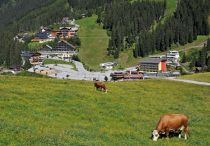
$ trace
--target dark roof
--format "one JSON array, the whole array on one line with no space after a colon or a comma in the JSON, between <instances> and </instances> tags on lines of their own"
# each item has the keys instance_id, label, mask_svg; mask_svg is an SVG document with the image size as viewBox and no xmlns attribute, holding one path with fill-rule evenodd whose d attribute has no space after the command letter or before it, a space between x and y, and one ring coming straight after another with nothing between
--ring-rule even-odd
<instances>
[{"instance_id":1,"label":"dark roof","mask_svg":"<svg viewBox=\"0 0 210 146\"><path fill-rule=\"evenodd\" d=\"M41 55L42 54L37 52L33 54L32 57L41 56Z\"/></svg>"},{"instance_id":2,"label":"dark roof","mask_svg":"<svg viewBox=\"0 0 210 146\"><path fill-rule=\"evenodd\" d=\"M29 57L29 58L34 54L32 52L28 51L22 51L21 53L21 57Z\"/></svg>"},{"instance_id":3,"label":"dark roof","mask_svg":"<svg viewBox=\"0 0 210 146\"><path fill-rule=\"evenodd\" d=\"M45 31L46 32L40 32L36 34L36 38L43 39L48 39L49 33Z\"/></svg>"},{"instance_id":4,"label":"dark roof","mask_svg":"<svg viewBox=\"0 0 210 146\"><path fill-rule=\"evenodd\" d=\"M64 40L60 41L59 41L56 46L56 47L52 49L54 50L66 50L66 51L70 50L74 51L75 50L75 46L74 46L66 41Z\"/></svg>"},{"instance_id":5,"label":"dark roof","mask_svg":"<svg viewBox=\"0 0 210 146\"><path fill-rule=\"evenodd\" d=\"M63 32L68 32L72 29L66 28L61 28L60 31Z\"/></svg>"},{"instance_id":6,"label":"dark roof","mask_svg":"<svg viewBox=\"0 0 210 146\"><path fill-rule=\"evenodd\" d=\"M10 65L9 69L18 69L18 70L22 67L20 65L14 64L12 65Z\"/></svg>"},{"instance_id":7,"label":"dark roof","mask_svg":"<svg viewBox=\"0 0 210 146\"><path fill-rule=\"evenodd\" d=\"M140 60L140 64L144 63L147 64L145 63L152 64L158 64L163 61L166 61L166 59L160 58L149 58L145 59L141 61Z\"/></svg>"},{"instance_id":8,"label":"dark roof","mask_svg":"<svg viewBox=\"0 0 210 146\"><path fill-rule=\"evenodd\" d=\"M52 51L53 48L49 45L43 45L40 49L40 51Z\"/></svg>"}]
</instances>

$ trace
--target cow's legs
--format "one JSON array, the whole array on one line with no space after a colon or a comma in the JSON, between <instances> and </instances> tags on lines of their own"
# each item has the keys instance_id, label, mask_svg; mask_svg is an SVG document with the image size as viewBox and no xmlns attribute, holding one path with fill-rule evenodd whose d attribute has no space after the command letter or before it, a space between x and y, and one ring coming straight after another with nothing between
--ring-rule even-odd
<instances>
[{"instance_id":1,"label":"cow's legs","mask_svg":"<svg viewBox=\"0 0 210 146\"><path fill-rule=\"evenodd\" d=\"M104 92L107 93L107 89L105 88L104 87Z\"/></svg>"},{"instance_id":2,"label":"cow's legs","mask_svg":"<svg viewBox=\"0 0 210 146\"><path fill-rule=\"evenodd\" d=\"M185 140L187 140L187 134L185 134Z\"/></svg>"},{"instance_id":3,"label":"cow's legs","mask_svg":"<svg viewBox=\"0 0 210 146\"><path fill-rule=\"evenodd\" d=\"M185 127L184 126L180 126L182 127L178 130L180 130L179 137L180 139L181 137L182 131L183 131Z\"/></svg>"},{"instance_id":4,"label":"cow's legs","mask_svg":"<svg viewBox=\"0 0 210 146\"><path fill-rule=\"evenodd\" d=\"M187 126L186 128L185 126L184 131L185 140L187 140L187 137L189 133L189 130Z\"/></svg>"},{"instance_id":5,"label":"cow's legs","mask_svg":"<svg viewBox=\"0 0 210 146\"><path fill-rule=\"evenodd\" d=\"M166 138L169 139L169 130L165 130Z\"/></svg>"}]
</instances>

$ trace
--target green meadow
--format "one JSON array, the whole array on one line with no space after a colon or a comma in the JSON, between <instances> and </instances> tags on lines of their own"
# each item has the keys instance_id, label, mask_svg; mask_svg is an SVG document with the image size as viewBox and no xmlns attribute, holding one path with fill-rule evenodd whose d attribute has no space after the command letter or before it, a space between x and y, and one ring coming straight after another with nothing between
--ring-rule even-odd
<instances>
[{"instance_id":1,"label":"green meadow","mask_svg":"<svg viewBox=\"0 0 210 146\"><path fill-rule=\"evenodd\" d=\"M45 59L43 63L44 65L51 64L67 64L72 66L74 71L75 69L77 72L77 69L74 63L65 61L63 60L49 59Z\"/></svg>"},{"instance_id":2,"label":"green meadow","mask_svg":"<svg viewBox=\"0 0 210 146\"><path fill-rule=\"evenodd\" d=\"M192 80L204 82L209 82L210 84L210 72L205 72L207 73L198 73L190 75L185 75L178 78L185 79Z\"/></svg>"},{"instance_id":3,"label":"green meadow","mask_svg":"<svg viewBox=\"0 0 210 146\"><path fill-rule=\"evenodd\" d=\"M101 26L96 23L97 17L96 15L91 16L93 17L88 17L77 21L76 24L77 22L80 26L80 28L78 34L81 41L81 48L79 48L79 56L82 61L85 62L86 65L91 68L98 69L100 68L99 64L108 61L113 60L112 57L107 56L107 50L109 38L107 34L107 31L102 28L102 24Z\"/></svg>"},{"instance_id":4,"label":"green meadow","mask_svg":"<svg viewBox=\"0 0 210 146\"><path fill-rule=\"evenodd\" d=\"M45 146L50 145L73 145L80 146L91 145L126 146L128 145L137 146L210 146L209 128L210 126L210 92L209 87L195 85L163 80L144 80L131 82L112 82L106 83L108 90L108 94L98 91L93 88L93 83L85 81L58 80L47 78L19 77L7 76L0 76L0 89L1 93L0 100L0 145L41 145ZM186 141L178 138L164 139L154 142L150 139L151 133L162 114L168 113L183 113L189 116L190 122L190 138Z\"/></svg>"}]
</instances>

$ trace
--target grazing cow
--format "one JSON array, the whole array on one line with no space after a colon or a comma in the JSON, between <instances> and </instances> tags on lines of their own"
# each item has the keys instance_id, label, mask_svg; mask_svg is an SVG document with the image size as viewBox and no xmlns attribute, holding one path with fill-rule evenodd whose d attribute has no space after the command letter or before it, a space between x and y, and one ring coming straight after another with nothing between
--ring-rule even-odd
<instances>
[{"instance_id":1,"label":"grazing cow","mask_svg":"<svg viewBox=\"0 0 210 146\"><path fill-rule=\"evenodd\" d=\"M107 89L104 83L99 81L94 81L94 86L96 90L101 90L105 92L107 92Z\"/></svg>"},{"instance_id":2,"label":"grazing cow","mask_svg":"<svg viewBox=\"0 0 210 146\"><path fill-rule=\"evenodd\" d=\"M181 134L183 130L185 135L185 139L186 141L188 134L189 136L188 121L188 117L182 114L167 114L169 115L165 115L161 116L159 121L157 125L156 124L156 128L152 133L152 137L153 141L157 141L159 137L163 136L164 134L167 138L171 132L173 134L178 134L179 136L179 138L181 138Z\"/></svg>"}]
</instances>

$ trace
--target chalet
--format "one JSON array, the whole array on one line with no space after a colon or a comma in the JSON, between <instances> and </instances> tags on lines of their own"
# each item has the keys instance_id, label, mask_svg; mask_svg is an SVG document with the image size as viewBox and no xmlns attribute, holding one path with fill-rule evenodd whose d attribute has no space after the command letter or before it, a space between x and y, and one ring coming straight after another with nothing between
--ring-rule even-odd
<instances>
[{"instance_id":1,"label":"chalet","mask_svg":"<svg viewBox=\"0 0 210 146\"><path fill-rule=\"evenodd\" d=\"M73 31L71 27L60 27L60 29L58 30L51 31L51 37L54 38L58 37L63 38L70 38L74 36L75 36L76 32L74 29Z\"/></svg>"},{"instance_id":2,"label":"chalet","mask_svg":"<svg viewBox=\"0 0 210 146\"><path fill-rule=\"evenodd\" d=\"M34 42L45 43L46 42L53 41L54 38L52 37L51 36L50 32L46 31L43 29L42 31L37 33L35 36L35 38L30 41Z\"/></svg>"},{"instance_id":3,"label":"chalet","mask_svg":"<svg viewBox=\"0 0 210 146\"><path fill-rule=\"evenodd\" d=\"M50 45L46 45L42 46L43 47L39 49L39 54L40 52L41 56L40 58L42 59L50 57L54 57L62 59L62 60L71 59L73 55L77 54L76 48L71 44L64 40L60 40L62 41L59 41L55 47L51 47Z\"/></svg>"},{"instance_id":4,"label":"chalet","mask_svg":"<svg viewBox=\"0 0 210 146\"><path fill-rule=\"evenodd\" d=\"M167 61L166 59L158 58L146 58L148 59L143 60L139 63L140 69L141 71L150 72L166 72L166 61Z\"/></svg>"},{"instance_id":5,"label":"chalet","mask_svg":"<svg viewBox=\"0 0 210 146\"><path fill-rule=\"evenodd\" d=\"M64 40L60 41L59 41L56 46L57 47L53 48L53 51L75 51L76 49L73 45Z\"/></svg>"},{"instance_id":6,"label":"chalet","mask_svg":"<svg viewBox=\"0 0 210 146\"><path fill-rule=\"evenodd\" d=\"M40 65L42 63L42 59L40 58L41 56L41 54L37 52L38 53L34 53L29 60L32 65Z\"/></svg>"}]
</instances>

